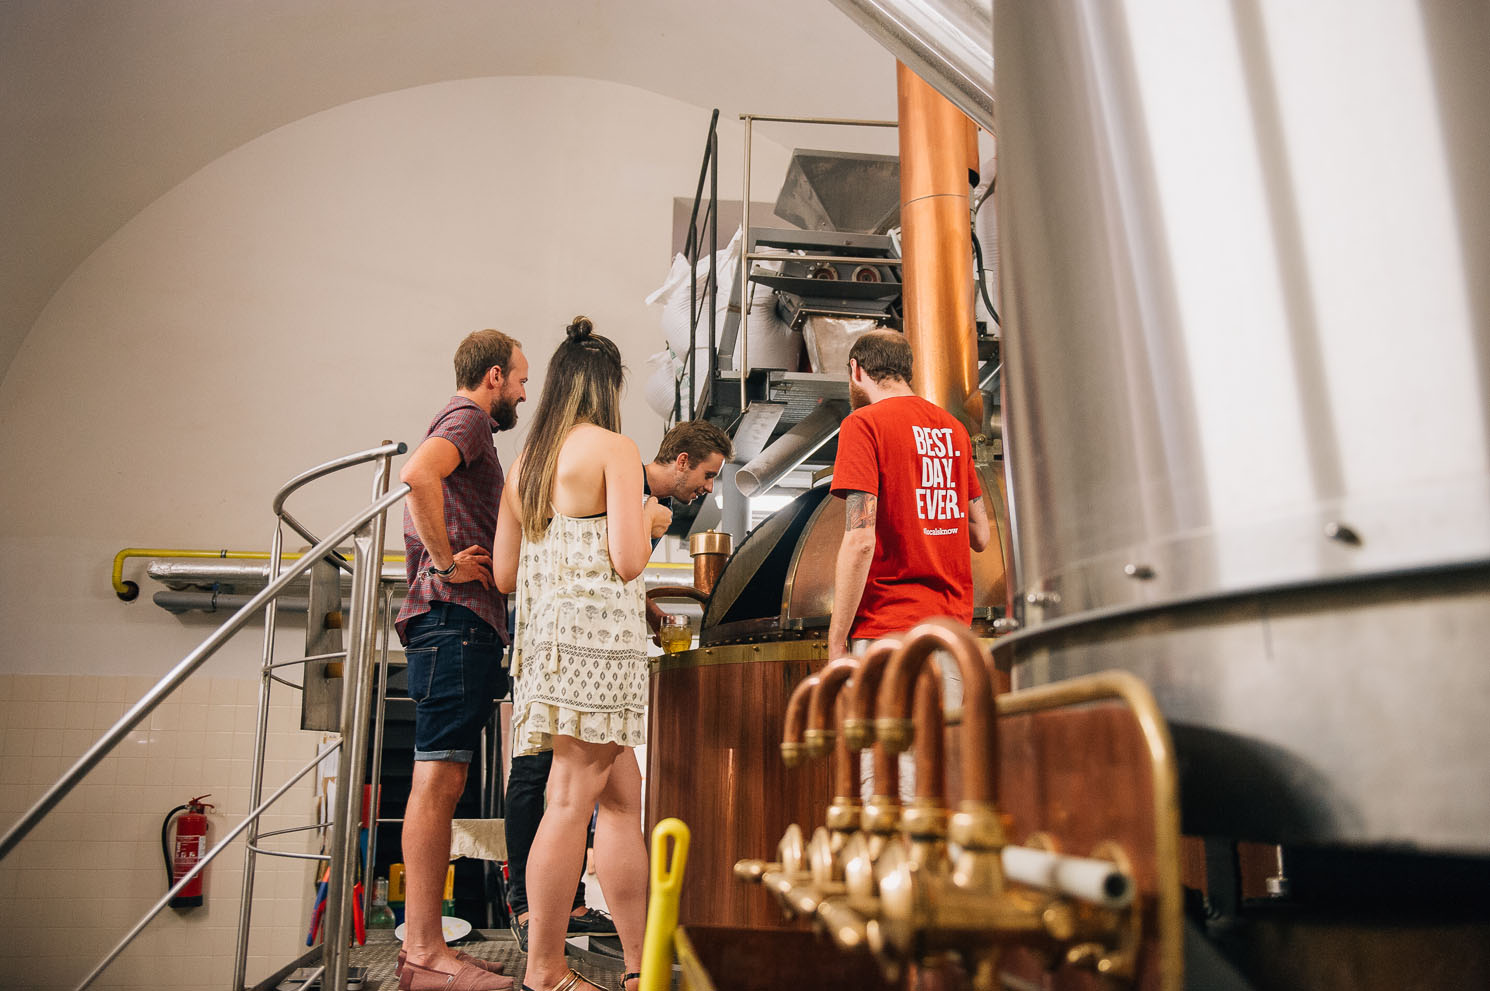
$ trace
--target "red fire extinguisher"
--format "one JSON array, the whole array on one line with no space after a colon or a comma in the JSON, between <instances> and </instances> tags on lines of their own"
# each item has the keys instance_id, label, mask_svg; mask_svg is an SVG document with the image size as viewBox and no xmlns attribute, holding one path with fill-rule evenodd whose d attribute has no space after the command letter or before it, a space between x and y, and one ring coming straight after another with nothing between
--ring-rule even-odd
<instances>
[{"instance_id":1,"label":"red fire extinguisher","mask_svg":"<svg viewBox=\"0 0 1490 991\"><path fill-rule=\"evenodd\" d=\"M202 802L208 795L203 795L173 809L167 815L162 825L161 842L168 878L168 886L173 886L196 866L198 860L206 848L205 840L209 824L205 812L214 806ZM169 902L172 908L187 908L201 906L203 902L203 874L199 873ZM171 820L178 813L183 813L177 821L174 844L167 843Z\"/></svg>"}]
</instances>

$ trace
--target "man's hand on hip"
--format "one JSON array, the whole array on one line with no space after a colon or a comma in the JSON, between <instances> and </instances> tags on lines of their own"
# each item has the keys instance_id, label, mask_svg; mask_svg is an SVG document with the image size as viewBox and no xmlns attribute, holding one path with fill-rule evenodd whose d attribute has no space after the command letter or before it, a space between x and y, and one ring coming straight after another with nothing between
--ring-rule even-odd
<instances>
[{"instance_id":1,"label":"man's hand on hip","mask_svg":"<svg viewBox=\"0 0 1490 991\"><path fill-rule=\"evenodd\" d=\"M439 579L448 584L456 584L477 581L485 588L490 588L493 583L490 551L478 545L474 545L453 555L455 570L453 575Z\"/></svg>"}]
</instances>

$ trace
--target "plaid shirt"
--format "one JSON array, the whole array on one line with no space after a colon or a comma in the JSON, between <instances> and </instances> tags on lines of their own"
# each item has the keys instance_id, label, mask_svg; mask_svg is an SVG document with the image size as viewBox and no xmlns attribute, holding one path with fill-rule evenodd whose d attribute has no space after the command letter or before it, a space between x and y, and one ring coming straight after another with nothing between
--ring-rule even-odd
<instances>
[{"instance_id":1,"label":"plaid shirt","mask_svg":"<svg viewBox=\"0 0 1490 991\"><path fill-rule=\"evenodd\" d=\"M490 550L493 545L504 474L492 438L492 422L489 413L465 397L454 396L434 418L425 437L442 437L454 444L461 454L461 464L442 481L445 523L451 550L457 553L475 545ZM408 591L395 624L401 640L408 620L429 611L431 602L441 601L467 607L488 623L507 641L506 597L494 587L487 589L475 581L449 585L427 573L433 564L415 528L407 505L403 511Z\"/></svg>"}]
</instances>

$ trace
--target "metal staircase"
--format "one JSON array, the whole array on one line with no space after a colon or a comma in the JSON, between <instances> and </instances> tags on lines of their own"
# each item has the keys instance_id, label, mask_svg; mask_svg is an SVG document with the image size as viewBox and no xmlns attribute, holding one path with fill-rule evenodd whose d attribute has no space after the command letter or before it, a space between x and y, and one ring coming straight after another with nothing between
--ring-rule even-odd
<instances>
[{"instance_id":1,"label":"metal staircase","mask_svg":"<svg viewBox=\"0 0 1490 991\"><path fill-rule=\"evenodd\" d=\"M0 862L136 727L237 633L263 610L265 629L249 813L201 856L195 867L178 880L76 987L87 989L191 880L242 834L246 843L233 989L243 991L252 914L254 873L257 856L282 856L327 862L329 870L322 959L317 971L325 987L346 986L362 787L367 768L369 733L374 734L371 809L377 809L382 704L387 685L387 651L392 591L383 587L382 566L387 512L410 491L405 484L390 487L392 458L408 450L404 444L389 442L327 462L288 481L273 498L275 527L271 543L268 584L168 672L75 762L0 839ZM338 613L341 603L337 569L351 574L350 608L341 626L347 646L290 660L274 659L274 636L279 598L293 582L317 568L332 569L333 580L312 582L312 586L333 589ZM274 682L299 691L320 690L321 698L305 712L321 711L325 729L338 731L339 739L313 757L265 798L264 766L271 688ZM348 468L371 463L374 467L371 502L321 540L284 509L289 496L311 482ZM339 782L327 822L260 833L258 820L299 781L334 753L340 761ZM324 828L326 854L276 852L261 844L277 835ZM315 546L297 557L283 552L285 526ZM372 681L378 617L385 626L376 692ZM279 672L298 666L308 674L297 684ZM325 678L327 665L341 664L341 679ZM370 871L375 846L369 844L366 868ZM350 541L350 561L340 550ZM314 593L309 617L317 618Z\"/></svg>"}]
</instances>

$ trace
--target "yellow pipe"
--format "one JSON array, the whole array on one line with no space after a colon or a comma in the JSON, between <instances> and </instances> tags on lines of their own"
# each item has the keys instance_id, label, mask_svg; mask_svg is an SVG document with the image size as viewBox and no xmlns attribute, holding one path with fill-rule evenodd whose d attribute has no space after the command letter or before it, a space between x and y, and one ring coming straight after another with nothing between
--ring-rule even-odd
<instances>
[{"instance_id":1,"label":"yellow pipe","mask_svg":"<svg viewBox=\"0 0 1490 991\"><path fill-rule=\"evenodd\" d=\"M149 548L129 547L121 550L114 558L112 580L115 593L122 601L132 601L139 595L138 583L122 580L125 559L136 557L201 558L233 560L269 560L270 553L262 551L244 551L166 548ZM384 554L384 561L405 561L405 554ZM282 555L282 560L296 560L304 555L297 553L286 553Z\"/></svg>"}]
</instances>

